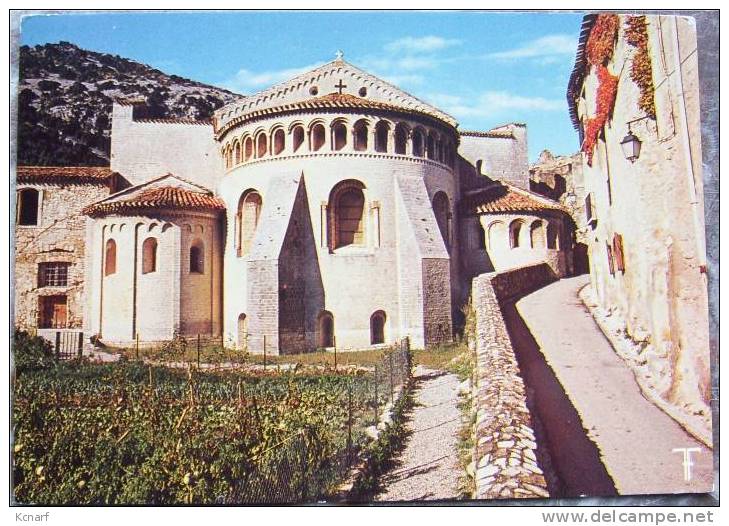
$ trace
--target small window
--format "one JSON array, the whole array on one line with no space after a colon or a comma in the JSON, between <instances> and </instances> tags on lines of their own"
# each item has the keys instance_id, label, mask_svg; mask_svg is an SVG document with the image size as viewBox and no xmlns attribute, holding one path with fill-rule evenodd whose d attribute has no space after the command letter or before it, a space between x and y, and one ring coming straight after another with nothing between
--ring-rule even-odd
<instances>
[{"instance_id":1,"label":"small window","mask_svg":"<svg viewBox=\"0 0 729 526\"><path fill-rule=\"evenodd\" d=\"M530 236L531 248L536 249L544 249L545 245L544 228L542 220L536 220L531 224L530 229Z\"/></svg>"},{"instance_id":2,"label":"small window","mask_svg":"<svg viewBox=\"0 0 729 526\"><path fill-rule=\"evenodd\" d=\"M546 232L547 238L547 248L553 250L558 248L559 241L558 228L555 224L550 222L547 226Z\"/></svg>"},{"instance_id":3,"label":"small window","mask_svg":"<svg viewBox=\"0 0 729 526\"><path fill-rule=\"evenodd\" d=\"M68 286L68 270L70 266L70 263L64 262L48 262L46 263L40 263L39 266L38 275L39 287L64 287Z\"/></svg>"},{"instance_id":4,"label":"small window","mask_svg":"<svg viewBox=\"0 0 729 526\"><path fill-rule=\"evenodd\" d=\"M452 217L450 209L450 203L447 195L441 191L436 194L433 199L433 208L440 232L447 249L450 249L451 239L450 233L451 229L451 221Z\"/></svg>"},{"instance_id":5,"label":"small window","mask_svg":"<svg viewBox=\"0 0 729 526\"><path fill-rule=\"evenodd\" d=\"M336 123L332 129L333 149L337 151L342 150L346 146L347 142L347 130L346 126L342 123Z\"/></svg>"},{"instance_id":6,"label":"small window","mask_svg":"<svg viewBox=\"0 0 729 526\"><path fill-rule=\"evenodd\" d=\"M385 312L380 310L375 312L371 317L370 321L371 337L371 345L382 344L385 342L385 337L384 333L386 317Z\"/></svg>"},{"instance_id":7,"label":"small window","mask_svg":"<svg viewBox=\"0 0 729 526\"><path fill-rule=\"evenodd\" d=\"M237 235L236 240L237 256L241 257L245 255L249 252L252 241L254 237L259 219L262 206L262 199L260 194L254 190L249 190L243 194L239 200L238 209L236 220Z\"/></svg>"},{"instance_id":8,"label":"small window","mask_svg":"<svg viewBox=\"0 0 729 526\"><path fill-rule=\"evenodd\" d=\"M113 239L109 239L106 243L105 249L104 270L104 275L108 276L116 273L116 244Z\"/></svg>"},{"instance_id":9,"label":"small window","mask_svg":"<svg viewBox=\"0 0 729 526\"><path fill-rule=\"evenodd\" d=\"M156 271L157 242L156 238L150 237L145 240L143 244L142 271L143 274L151 273Z\"/></svg>"},{"instance_id":10,"label":"small window","mask_svg":"<svg viewBox=\"0 0 729 526\"><path fill-rule=\"evenodd\" d=\"M300 149L304 141L304 130L303 126L297 125L293 130L293 151L296 152Z\"/></svg>"},{"instance_id":11,"label":"small window","mask_svg":"<svg viewBox=\"0 0 729 526\"><path fill-rule=\"evenodd\" d=\"M244 145L244 161L247 161L251 159L253 155L253 141L251 137L247 137L245 140Z\"/></svg>"},{"instance_id":12,"label":"small window","mask_svg":"<svg viewBox=\"0 0 729 526\"><path fill-rule=\"evenodd\" d=\"M309 90L310 95L315 96L319 95L318 94L318 87L316 86L312 86Z\"/></svg>"},{"instance_id":13,"label":"small window","mask_svg":"<svg viewBox=\"0 0 729 526\"><path fill-rule=\"evenodd\" d=\"M395 153L403 155L407 153L407 148L408 132L404 125L398 124L395 129Z\"/></svg>"},{"instance_id":14,"label":"small window","mask_svg":"<svg viewBox=\"0 0 729 526\"><path fill-rule=\"evenodd\" d=\"M204 274L204 250L202 242L198 240L195 240L190 248L189 259L189 269L190 273Z\"/></svg>"},{"instance_id":15,"label":"small window","mask_svg":"<svg viewBox=\"0 0 729 526\"><path fill-rule=\"evenodd\" d=\"M517 220L513 221L509 228L509 234L510 246L512 249L519 248L520 244L520 240L522 225L521 221Z\"/></svg>"},{"instance_id":16,"label":"small window","mask_svg":"<svg viewBox=\"0 0 729 526\"><path fill-rule=\"evenodd\" d=\"M241 147L240 142L236 141L235 146L235 163L236 165L241 163L242 162L241 153Z\"/></svg>"},{"instance_id":17,"label":"small window","mask_svg":"<svg viewBox=\"0 0 729 526\"><path fill-rule=\"evenodd\" d=\"M256 157L259 158L266 156L268 148L267 138L265 134L261 133L257 138L257 153Z\"/></svg>"},{"instance_id":18,"label":"small window","mask_svg":"<svg viewBox=\"0 0 729 526\"><path fill-rule=\"evenodd\" d=\"M273 155L280 155L283 151L285 147L285 133L283 129L278 129L274 132L273 141Z\"/></svg>"},{"instance_id":19,"label":"small window","mask_svg":"<svg viewBox=\"0 0 729 526\"><path fill-rule=\"evenodd\" d=\"M375 149L377 152L386 153L388 148L388 143L389 127L386 122L380 122L376 125L375 136Z\"/></svg>"},{"instance_id":20,"label":"small window","mask_svg":"<svg viewBox=\"0 0 729 526\"><path fill-rule=\"evenodd\" d=\"M366 122L362 121L358 121L354 127L353 139L354 151L366 151L368 147L368 128Z\"/></svg>"},{"instance_id":21,"label":"small window","mask_svg":"<svg viewBox=\"0 0 729 526\"><path fill-rule=\"evenodd\" d=\"M17 224L25 226L33 226L38 225L39 195L39 191L35 189L29 188L27 189L23 189L18 192L17 217Z\"/></svg>"},{"instance_id":22,"label":"small window","mask_svg":"<svg viewBox=\"0 0 729 526\"><path fill-rule=\"evenodd\" d=\"M335 346L334 325L333 316L329 311L324 311L320 313L318 321L318 329L317 346L320 348L330 348Z\"/></svg>"},{"instance_id":23,"label":"small window","mask_svg":"<svg viewBox=\"0 0 729 526\"><path fill-rule=\"evenodd\" d=\"M358 92L360 97L366 97L367 95L367 88L365 87L361 87Z\"/></svg>"},{"instance_id":24,"label":"small window","mask_svg":"<svg viewBox=\"0 0 729 526\"><path fill-rule=\"evenodd\" d=\"M310 140L311 142L311 151L317 151L321 149L324 144L325 140L325 127L321 124L317 124L312 127L310 132L311 136Z\"/></svg>"},{"instance_id":25,"label":"small window","mask_svg":"<svg viewBox=\"0 0 729 526\"><path fill-rule=\"evenodd\" d=\"M424 142L423 133L419 130L415 130L413 133L413 147L412 152L414 156L419 157L423 157L424 153Z\"/></svg>"}]
</instances>

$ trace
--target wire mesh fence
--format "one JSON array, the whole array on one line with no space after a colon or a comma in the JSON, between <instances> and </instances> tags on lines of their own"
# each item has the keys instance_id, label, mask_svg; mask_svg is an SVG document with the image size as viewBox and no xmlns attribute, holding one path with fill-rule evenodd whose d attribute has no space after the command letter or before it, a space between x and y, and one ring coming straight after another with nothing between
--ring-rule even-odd
<instances>
[{"instance_id":1,"label":"wire mesh fence","mask_svg":"<svg viewBox=\"0 0 729 526\"><path fill-rule=\"evenodd\" d=\"M227 504L260 504L316 502L326 500L333 496L361 458L360 454L370 439L366 429L379 425L383 415L396 401L411 372L411 356L409 350L409 343L405 340L389 350L370 372L364 375L352 376L338 395L330 404L332 412L343 412L342 426L334 431L335 436L321 441L317 430L304 427L266 451L250 459L250 467L228 495L219 502Z\"/></svg>"}]
</instances>

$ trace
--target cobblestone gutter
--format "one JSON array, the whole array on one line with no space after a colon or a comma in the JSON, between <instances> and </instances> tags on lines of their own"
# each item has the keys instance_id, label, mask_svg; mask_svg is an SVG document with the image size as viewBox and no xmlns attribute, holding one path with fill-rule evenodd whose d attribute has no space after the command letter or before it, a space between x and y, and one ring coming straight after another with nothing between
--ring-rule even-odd
<instances>
[{"instance_id":1,"label":"cobblestone gutter","mask_svg":"<svg viewBox=\"0 0 729 526\"><path fill-rule=\"evenodd\" d=\"M473 280L472 298L476 316L476 381L473 391L473 402L476 415L473 456L476 499L549 498L545 477L537 462L537 449L531 416L526 403L526 391L498 301L517 296L554 280L554 275L546 264L541 264L512 270L501 274L482 274Z\"/></svg>"}]
</instances>

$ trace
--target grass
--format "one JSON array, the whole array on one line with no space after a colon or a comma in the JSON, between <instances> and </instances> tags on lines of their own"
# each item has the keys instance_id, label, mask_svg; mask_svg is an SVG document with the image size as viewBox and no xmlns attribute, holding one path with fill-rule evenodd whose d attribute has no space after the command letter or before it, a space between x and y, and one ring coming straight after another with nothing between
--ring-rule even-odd
<instances>
[{"instance_id":1,"label":"grass","mask_svg":"<svg viewBox=\"0 0 729 526\"><path fill-rule=\"evenodd\" d=\"M465 342L460 342L456 343L440 345L426 350L415 350L413 353L413 361L414 365L421 365L430 369L443 370L456 374L462 382L470 377L473 367L473 360L472 353L469 351Z\"/></svg>"}]
</instances>

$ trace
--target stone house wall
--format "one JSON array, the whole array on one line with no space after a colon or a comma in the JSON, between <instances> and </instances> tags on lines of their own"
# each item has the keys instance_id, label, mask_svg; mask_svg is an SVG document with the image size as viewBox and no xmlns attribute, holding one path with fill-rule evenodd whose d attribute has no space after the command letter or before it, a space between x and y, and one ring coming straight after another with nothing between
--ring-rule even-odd
<instances>
[{"instance_id":1,"label":"stone house wall","mask_svg":"<svg viewBox=\"0 0 729 526\"><path fill-rule=\"evenodd\" d=\"M474 167L482 166L479 173L493 180L500 180L512 184L525 190L529 189L527 134L526 126L522 124L512 123L494 129L484 133L461 134L458 153ZM509 137L488 136L488 132L501 132L513 135Z\"/></svg>"},{"instance_id":2,"label":"stone house wall","mask_svg":"<svg viewBox=\"0 0 729 526\"><path fill-rule=\"evenodd\" d=\"M31 187L40 191L38 226L15 225L14 297L15 307L15 325L26 330L38 328L39 318L39 297L64 294L67 299L67 328L79 329L84 325L86 247L85 240L85 219L80 213L82 208L89 203L109 195L109 187L104 181L97 183L22 183L17 185L17 190ZM40 287L38 274L39 264L48 262L69 262L67 287Z\"/></svg>"},{"instance_id":3,"label":"stone house wall","mask_svg":"<svg viewBox=\"0 0 729 526\"><path fill-rule=\"evenodd\" d=\"M708 411L710 392L708 329L708 310L701 154L698 102L698 71L695 28L692 18L648 15L648 35L655 93L656 120L646 117L638 107L639 89L629 76L630 66L635 51L624 39L625 16L620 16L621 24L614 56L608 67L613 74L620 74L614 110L595 149L592 166L584 165L586 190L591 194L595 219L588 232L592 287L600 306L624 320L627 337L641 344L643 358L653 370L656 388L666 400L679 406L691 406L697 411ZM597 80L592 71L583 81L583 96L577 102L578 118L583 120L594 114ZM637 119L629 127L642 143L640 156L633 164L624 157L619 144L628 131L628 122ZM613 244L615 234L622 236L624 272L609 263L607 246Z\"/></svg>"}]
</instances>

